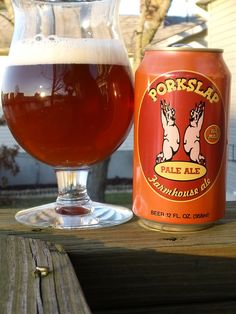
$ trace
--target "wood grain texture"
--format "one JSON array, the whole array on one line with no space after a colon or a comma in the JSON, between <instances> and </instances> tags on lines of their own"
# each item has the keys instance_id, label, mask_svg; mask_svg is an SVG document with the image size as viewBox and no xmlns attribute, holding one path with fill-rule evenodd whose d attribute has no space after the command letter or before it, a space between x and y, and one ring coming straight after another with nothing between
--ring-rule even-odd
<instances>
[{"instance_id":1,"label":"wood grain texture","mask_svg":"<svg viewBox=\"0 0 236 314\"><path fill-rule=\"evenodd\" d=\"M78 313L85 314L89 314L90 312L68 256L61 246L43 242L43 241L32 239L25 239L21 237L5 236L0 238L0 289L1 293L0 302L0 312L3 314L37 314ZM46 267L49 272L47 276L43 277L39 272L35 271L37 267Z\"/></svg>"},{"instance_id":2,"label":"wood grain texture","mask_svg":"<svg viewBox=\"0 0 236 314\"><path fill-rule=\"evenodd\" d=\"M218 222L211 228L197 232L187 233L167 233L150 231L141 227L137 218L128 223L111 228L96 230L84 231L36 230L18 224L14 219L14 210L0 210L0 235L20 235L31 238L47 240L63 246L68 254L78 277L88 303L93 313L112 313L116 314L141 313L145 314L152 313L222 313L221 309L225 308L224 313L236 314L236 203L228 203L225 218ZM186 308L185 312L182 307Z\"/></svg>"}]
</instances>

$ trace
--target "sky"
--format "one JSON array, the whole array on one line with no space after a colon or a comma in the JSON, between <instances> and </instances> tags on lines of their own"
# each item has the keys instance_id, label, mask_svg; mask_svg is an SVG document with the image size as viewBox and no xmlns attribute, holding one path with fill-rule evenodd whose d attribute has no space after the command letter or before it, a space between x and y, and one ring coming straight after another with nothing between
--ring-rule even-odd
<instances>
[{"instance_id":1,"label":"sky","mask_svg":"<svg viewBox=\"0 0 236 314\"><path fill-rule=\"evenodd\" d=\"M182 16L191 15L193 12L193 8L192 4L196 2L195 0L173 0L170 8L168 14L169 16L173 15L178 16ZM120 7L120 14L137 15L139 14L139 1L141 0L121 0Z\"/></svg>"}]
</instances>

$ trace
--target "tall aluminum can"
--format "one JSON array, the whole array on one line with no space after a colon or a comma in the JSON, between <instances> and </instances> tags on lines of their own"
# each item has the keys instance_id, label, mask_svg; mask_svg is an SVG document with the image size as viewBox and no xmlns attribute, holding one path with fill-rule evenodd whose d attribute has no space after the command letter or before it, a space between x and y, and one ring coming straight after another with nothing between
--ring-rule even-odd
<instances>
[{"instance_id":1,"label":"tall aluminum can","mask_svg":"<svg viewBox=\"0 0 236 314\"><path fill-rule=\"evenodd\" d=\"M223 60L223 49L196 49L183 47L179 48L172 48L153 50L147 50L140 66L136 72L135 83L134 158L133 197L133 210L136 215L142 218L141 223L149 228L167 231L193 231L206 228L224 216L226 192L226 167L227 133L230 87L230 73Z\"/></svg>"}]
</instances>

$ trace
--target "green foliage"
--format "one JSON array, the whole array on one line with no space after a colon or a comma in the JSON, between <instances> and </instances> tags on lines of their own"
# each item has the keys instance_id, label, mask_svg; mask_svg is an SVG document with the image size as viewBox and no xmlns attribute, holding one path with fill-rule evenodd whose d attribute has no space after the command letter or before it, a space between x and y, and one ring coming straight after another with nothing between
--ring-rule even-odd
<instances>
[{"instance_id":1,"label":"green foliage","mask_svg":"<svg viewBox=\"0 0 236 314\"><path fill-rule=\"evenodd\" d=\"M1 145L0 148L0 174L2 170L6 170L10 171L12 175L16 175L19 171L19 167L16 162L15 158L18 152L19 148L16 144L15 146L9 148L5 145ZM0 186L4 187L5 186L7 185L7 179L5 176L1 176L1 173L0 176ZM1 117L0 118L0 126L2 126L6 124L6 122L4 116L3 116Z\"/></svg>"},{"instance_id":2,"label":"green foliage","mask_svg":"<svg viewBox=\"0 0 236 314\"><path fill-rule=\"evenodd\" d=\"M120 192L116 192L112 193L106 194L105 198L105 202L112 204L114 204L126 206L129 204L132 204L132 193L126 192L118 193Z\"/></svg>"},{"instance_id":3,"label":"green foliage","mask_svg":"<svg viewBox=\"0 0 236 314\"><path fill-rule=\"evenodd\" d=\"M2 126L6 124L6 122L4 116L3 116L1 117L0 118L0 126Z\"/></svg>"},{"instance_id":4,"label":"green foliage","mask_svg":"<svg viewBox=\"0 0 236 314\"><path fill-rule=\"evenodd\" d=\"M10 147L10 148L4 145L1 145L0 148L0 173L2 170L6 170L10 171L12 175L16 175L19 171L19 167L16 162L15 158L18 152L19 148L16 144L14 147ZM3 187L7 185L7 178L4 176L0 176L0 185Z\"/></svg>"}]
</instances>

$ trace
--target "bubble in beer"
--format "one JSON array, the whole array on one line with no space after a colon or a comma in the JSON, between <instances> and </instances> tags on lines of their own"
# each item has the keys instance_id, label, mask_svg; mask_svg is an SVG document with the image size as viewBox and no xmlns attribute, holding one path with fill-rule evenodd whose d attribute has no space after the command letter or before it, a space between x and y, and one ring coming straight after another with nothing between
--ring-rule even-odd
<instances>
[{"instance_id":1,"label":"bubble in beer","mask_svg":"<svg viewBox=\"0 0 236 314\"><path fill-rule=\"evenodd\" d=\"M35 40L38 41L40 41L44 39L44 36L40 34L39 34L35 36Z\"/></svg>"},{"instance_id":2,"label":"bubble in beer","mask_svg":"<svg viewBox=\"0 0 236 314\"><path fill-rule=\"evenodd\" d=\"M57 37L58 36L53 35L49 35L51 36L48 36L49 41L55 41Z\"/></svg>"}]
</instances>

